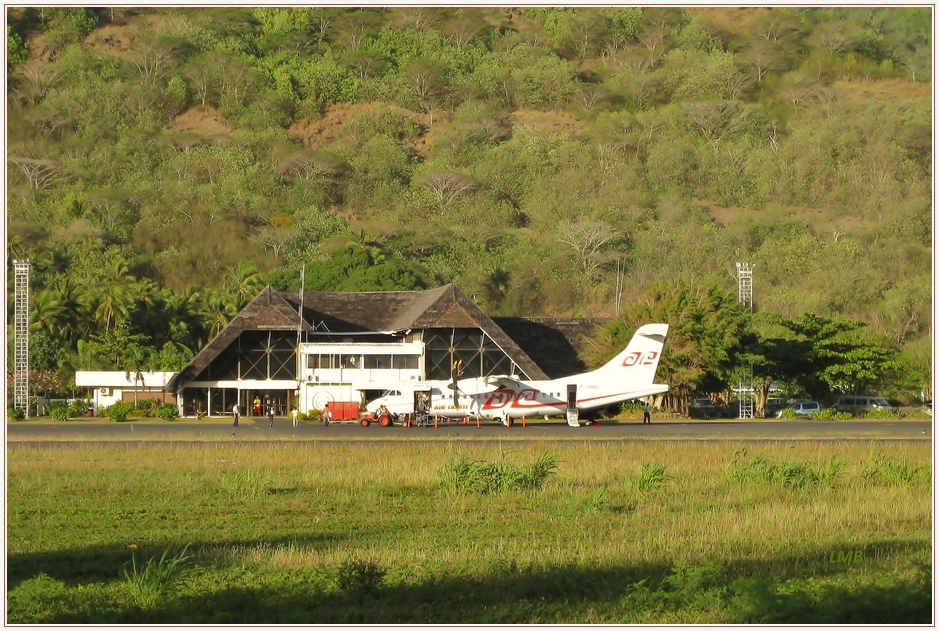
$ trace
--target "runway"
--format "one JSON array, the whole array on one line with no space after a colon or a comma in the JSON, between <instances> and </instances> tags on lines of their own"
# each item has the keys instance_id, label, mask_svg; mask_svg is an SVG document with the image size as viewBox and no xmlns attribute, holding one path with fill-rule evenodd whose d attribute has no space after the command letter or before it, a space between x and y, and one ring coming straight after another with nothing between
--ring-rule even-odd
<instances>
[{"instance_id":1,"label":"runway","mask_svg":"<svg viewBox=\"0 0 939 631\"><path fill-rule=\"evenodd\" d=\"M896 440L932 440L933 426L931 420L860 420L838 421L786 420L700 420L678 419L659 420L644 426L640 420L605 420L589 426L569 427L560 419L517 422L510 428L484 420L478 428L475 423L441 422L436 426L405 427L401 425L385 427L375 424L365 427L353 422L332 423L328 426L315 422L302 422L295 429L288 418L275 418L274 427L269 427L267 419L248 418L240 421L238 428L233 428L230 420L216 419L198 421L187 419L171 422L155 419L118 423L102 420L56 422L47 420L8 422L6 428L7 447L99 443L257 442L280 441L360 441L509 440Z\"/></svg>"}]
</instances>

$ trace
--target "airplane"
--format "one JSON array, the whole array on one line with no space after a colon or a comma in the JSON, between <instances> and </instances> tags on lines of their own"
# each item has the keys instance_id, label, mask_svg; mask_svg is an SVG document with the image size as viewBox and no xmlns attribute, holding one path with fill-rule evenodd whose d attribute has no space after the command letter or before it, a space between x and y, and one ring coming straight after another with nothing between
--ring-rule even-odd
<instances>
[{"instance_id":1,"label":"airplane","mask_svg":"<svg viewBox=\"0 0 939 631\"><path fill-rule=\"evenodd\" d=\"M669 386L653 382L668 329L668 324L655 323L643 325L638 329L625 349L599 369L552 380L522 380L514 376L498 375L458 380L456 372L452 381L401 382L367 404L366 409L375 419L386 413L391 417L405 415L451 418L472 418L494 420L510 427L516 418L559 415L566 415L568 426L580 426L579 419L581 413L622 402L667 392Z\"/></svg>"}]
</instances>

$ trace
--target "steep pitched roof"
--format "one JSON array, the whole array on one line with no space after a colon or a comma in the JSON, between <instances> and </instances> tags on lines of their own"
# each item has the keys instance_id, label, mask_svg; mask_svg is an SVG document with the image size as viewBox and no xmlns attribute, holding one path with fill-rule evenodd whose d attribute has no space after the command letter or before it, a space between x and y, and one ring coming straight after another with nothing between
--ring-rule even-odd
<instances>
[{"instance_id":1,"label":"steep pitched roof","mask_svg":"<svg viewBox=\"0 0 939 631\"><path fill-rule=\"evenodd\" d=\"M546 379L545 373L504 331L455 285L449 284L438 288L420 291L360 292L303 292L301 329L305 331L329 332L334 334L377 331L386 332L439 328L481 328L531 379ZM296 330L301 297L295 292L278 292L267 286L167 385L167 391L178 391L198 375L245 330Z\"/></svg>"},{"instance_id":2,"label":"steep pitched roof","mask_svg":"<svg viewBox=\"0 0 939 631\"><path fill-rule=\"evenodd\" d=\"M244 330L297 330L298 310L287 302L281 294L268 286L264 289L214 338L167 384L166 391L173 392L178 391L198 375L223 351L238 338ZM301 327L306 330L310 326L304 317Z\"/></svg>"},{"instance_id":3,"label":"steep pitched roof","mask_svg":"<svg viewBox=\"0 0 939 631\"><path fill-rule=\"evenodd\" d=\"M546 379L547 375L503 330L454 284L448 284L438 288L421 291L366 292L304 292L303 312L307 321L313 322L316 330L336 333L363 331L399 331L440 328L480 328L532 379ZM284 293L285 299L292 304L299 303L299 295Z\"/></svg>"}]
</instances>

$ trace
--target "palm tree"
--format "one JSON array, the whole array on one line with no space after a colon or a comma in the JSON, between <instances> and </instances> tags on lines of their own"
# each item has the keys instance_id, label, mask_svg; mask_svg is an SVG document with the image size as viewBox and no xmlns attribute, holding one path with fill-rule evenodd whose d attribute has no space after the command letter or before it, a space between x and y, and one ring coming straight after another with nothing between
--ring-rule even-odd
<instances>
[{"instance_id":1,"label":"palm tree","mask_svg":"<svg viewBox=\"0 0 939 631\"><path fill-rule=\"evenodd\" d=\"M134 407L137 408L138 402L138 383L145 385L143 372L148 362L150 354L145 347L135 343L126 344L122 357L124 365L126 378L130 379L131 374L133 374L134 386Z\"/></svg>"},{"instance_id":2,"label":"palm tree","mask_svg":"<svg viewBox=\"0 0 939 631\"><path fill-rule=\"evenodd\" d=\"M137 279L129 273L128 263L122 255L110 257L102 273L102 282L103 288L97 296L97 307L94 314L96 322L103 323L106 330L110 330L113 326L126 322L130 317L132 307L137 297L135 293Z\"/></svg>"},{"instance_id":3,"label":"palm tree","mask_svg":"<svg viewBox=\"0 0 939 631\"><path fill-rule=\"evenodd\" d=\"M84 287L76 283L71 276L63 275L58 278L51 290L64 311L63 336L70 348L74 348L77 341L88 334L90 330L90 324L93 315L91 306L93 302L93 295Z\"/></svg>"},{"instance_id":4,"label":"palm tree","mask_svg":"<svg viewBox=\"0 0 939 631\"><path fill-rule=\"evenodd\" d=\"M199 346L199 341L203 336L205 328L202 319L202 295L195 286L190 285L184 289L182 293L176 293L168 289L163 290L162 297L167 323L167 340L192 352Z\"/></svg>"},{"instance_id":5,"label":"palm tree","mask_svg":"<svg viewBox=\"0 0 939 631\"><path fill-rule=\"evenodd\" d=\"M235 296L236 302L239 309L249 302L264 286L264 280L256 264L251 261L242 260L236 269L231 269L227 278L225 285L225 289L230 293Z\"/></svg>"},{"instance_id":6,"label":"palm tree","mask_svg":"<svg viewBox=\"0 0 939 631\"><path fill-rule=\"evenodd\" d=\"M233 301L233 297L225 292L209 289L203 301L202 315L209 333L209 340L213 339L219 332L227 326L231 319L237 315L238 310Z\"/></svg>"},{"instance_id":7,"label":"palm tree","mask_svg":"<svg viewBox=\"0 0 939 631\"><path fill-rule=\"evenodd\" d=\"M97 298L97 307L94 313L94 319L98 322L103 324L106 330L110 330L115 326L125 322L129 319L131 306L135 298L129 285L117 282L108 285L99 294Z\"/></svg>"},{"instance_id":8,"label":"palm tree","mask_svg":"<svg viewBox=\"0 0 939 631\"><path fill-rule=\"evenodd\" d=\"M30 326L30 331L35 332L43 331L54 337L58 338L64 327L66 320L66 311L54 291L43 290L34 294L31 301L32 305L29 316Z\"/></svg>"}]
</instances>

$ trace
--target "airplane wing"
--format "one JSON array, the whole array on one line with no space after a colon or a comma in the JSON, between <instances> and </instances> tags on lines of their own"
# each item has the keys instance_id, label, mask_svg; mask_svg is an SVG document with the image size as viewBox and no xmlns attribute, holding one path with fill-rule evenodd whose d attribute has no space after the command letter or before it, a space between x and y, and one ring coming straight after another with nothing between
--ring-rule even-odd
<instances>
[{"instance_id":1,"label":"airplane wing","mask_svg":"<svg viewBox=\"0 0 939 631\"><path fill-rule=\"evenodd\" d=\"M461 394L466 395L480 394L494 391L501 387L501 381L491 381L491 377L480 377L461 380L447 384L447 388L454 389Z\"/></svg>"},{"instance_id":2,"label":"airplane wing","mask_svg":"<svg viewBox=\"0 0 939 631\"><path fill-rule=\"evenodd\" d=\"M517 387L521 384L518 380L507 375L492 375L481 378L492 391L504 387L510 387L514 386Z\"/></svg>"}]
</instances>

